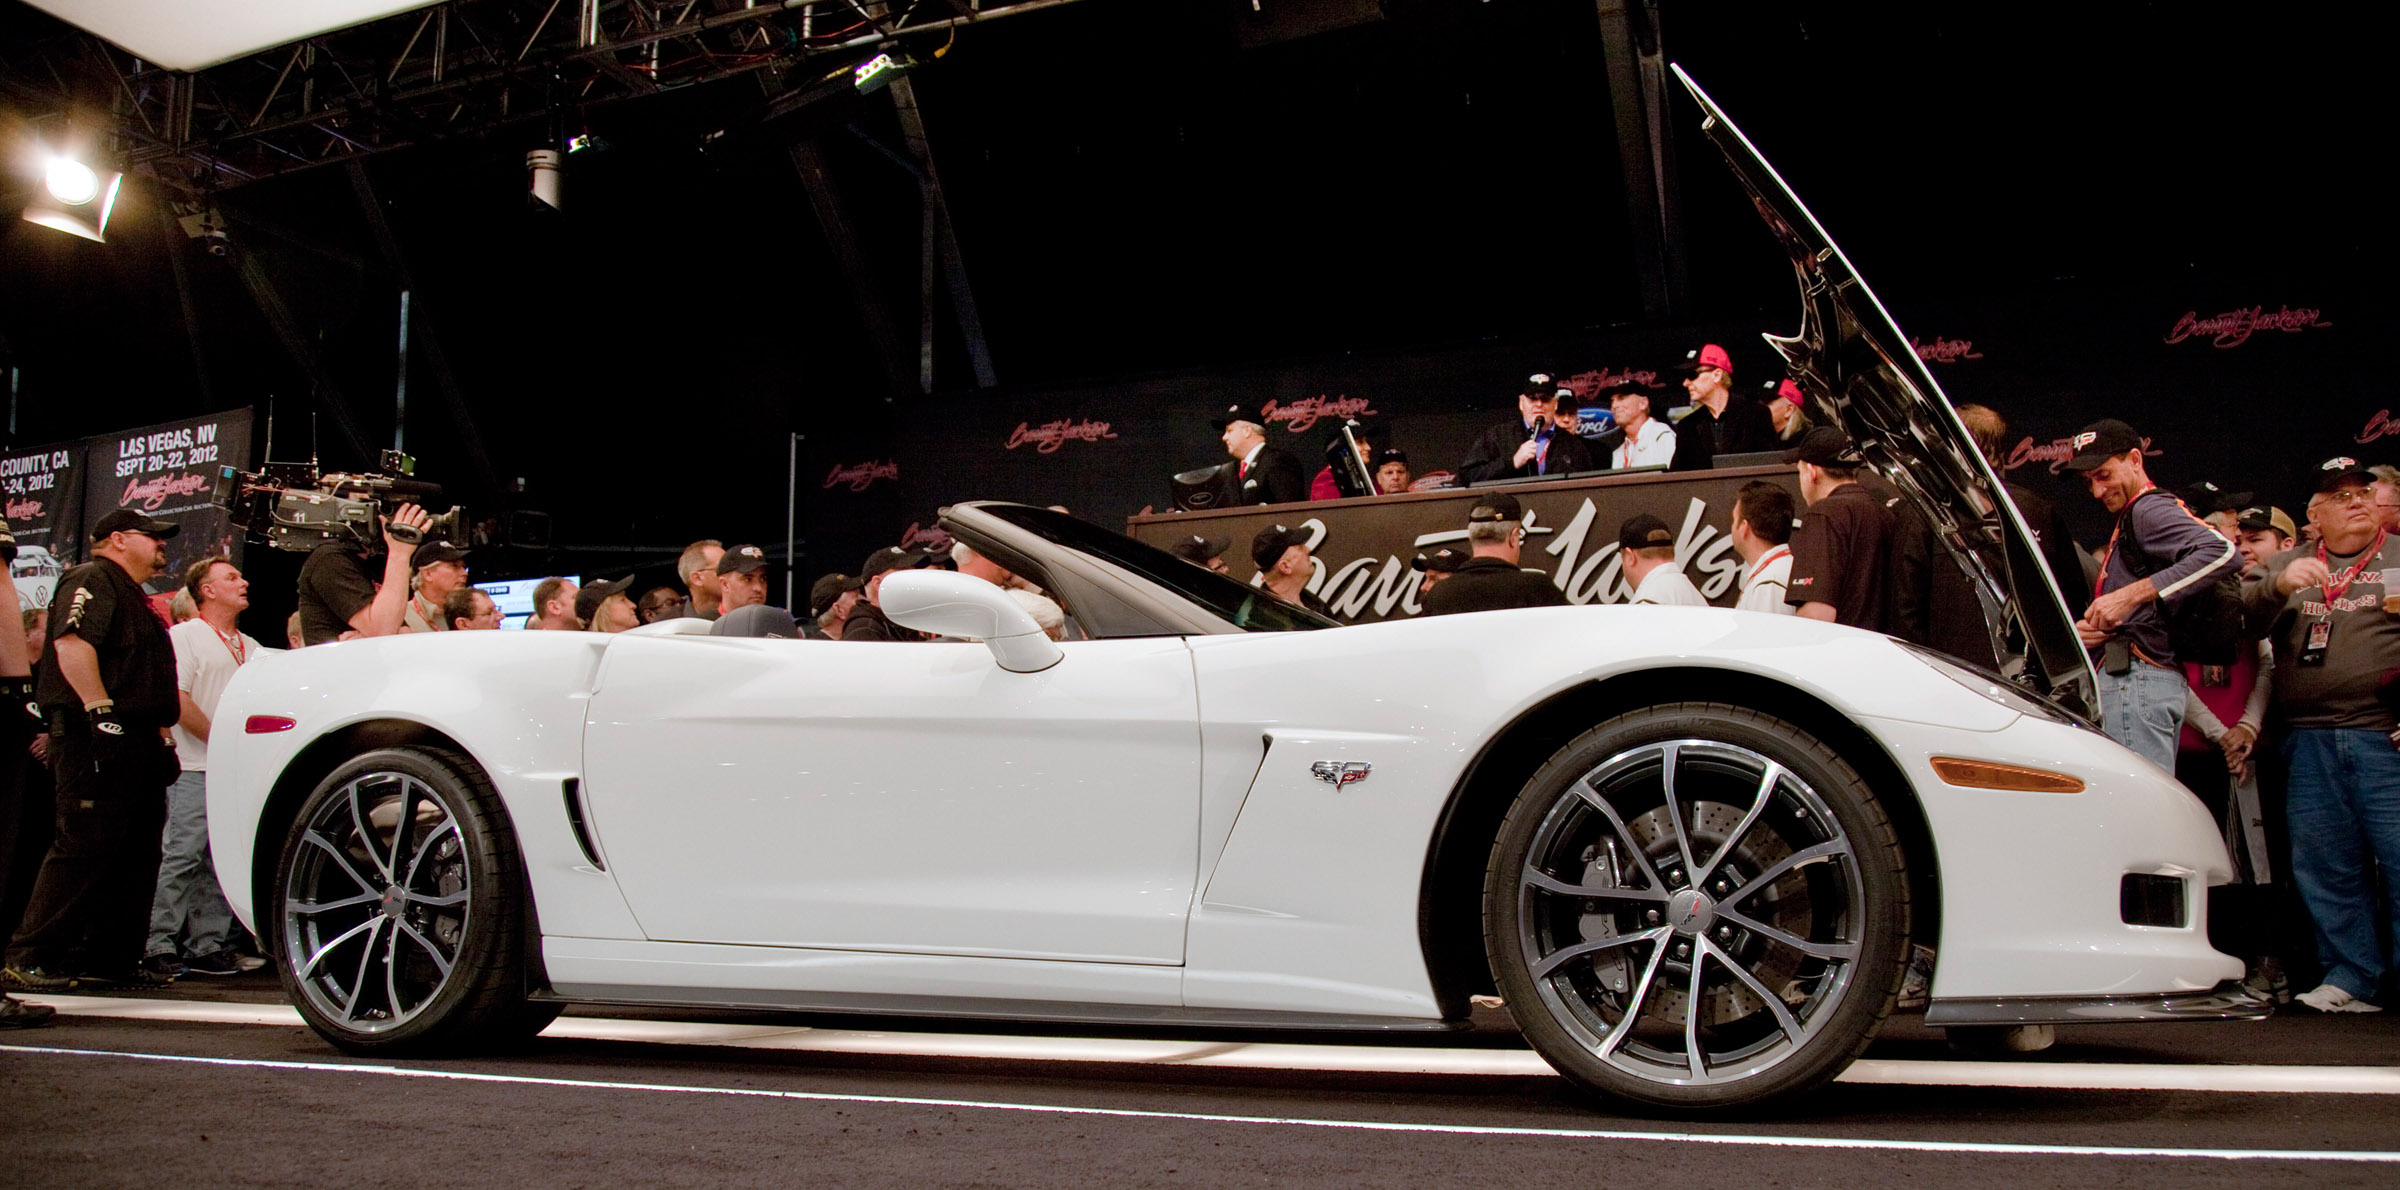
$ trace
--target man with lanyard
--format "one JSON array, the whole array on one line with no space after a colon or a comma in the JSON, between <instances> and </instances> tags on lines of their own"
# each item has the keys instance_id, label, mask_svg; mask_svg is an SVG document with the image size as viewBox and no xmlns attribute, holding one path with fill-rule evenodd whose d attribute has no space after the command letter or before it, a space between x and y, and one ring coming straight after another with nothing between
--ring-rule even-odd
<instances>
[{"instance_id":1,"label":"man with lanyard","mask_svg":"<svg viewBox=\"0 0 2400 1190\"><path fill-rule=\"evenodd\" d=\"M160 984L166 980L139 968L166 815L165 790L181 771L167 731L179 715L174 657L164 624L151 612L141 585L163 564L163 541L176 535L177 526L124 508L102 517L93 533L93 561L67 571L58 582L49 614L49 656L37 678L37 697L51 724L51 757L57 785L57 830L6 958L6 980L16 989L54 993L84 984Z\"/></svg>"},{"instance_id":2,"label":"man with lanyard","mask_svg":"<svg viewBox=\"0 0 2400 1190\"><path fill-rule=\"evenodd\" d=\"M2174 495L2159 490L2146 474L2143 439L2125 422L2107 418L2085 428L2070 441L2075 453L2065 466L2084 475L2090 493L2118 518L2103 556L2094 598L2075 627L2098 664L2102 725L2108 736L2172 773L2188 687L2168 636L2168 612L2174 604L2241 570L2241 555L2236 545L2197 517Z\"/></svg>"},{"instance_id":3,"label":"man with lanyard","mask_svg":"<svg viewBox=\"0 0 2400 1190\"><path fill-rule=\"evenodd\" d=\"M404 610L401 632L410 633L447 630L449 626L443 609L451 593L466 585L469 573L464 563L466 552L448 541L428 540L418 546L410 556L414 589Z\"/></svg>"},{"instance_id":4,"label":"man with lanyard","mask_svg":"<svg viewBox=\"0 0 2400 1190\"><path fill-rule=\"evenodd\" d=\"M1765 481L1751 481L1737 492L1729 535L1744 563L1736 609L1777 614L1793 614L1796 609L1786 601L1792 562L1789 544L1796 512L1790 494L1779 485Z\"/></svg>"},{"instance_id":5,"label":"man with lanyard","mask_svg":"<svg viewBox=\"0 0 2400 1190\"><path fill-rule=\"evenodd\" d=\"M2395 748L2395 672L2400 669L2400 542L2387 535L2374 504L2374 476L2348 457L2327 461L2306 515L2321 540L2275 555L2243 580L2246 626L2266 634L2274 649L2272 707L2286 730L2282 748L2287 765L2287 808L2293 881L2313 921L2325 981L2296 1000L2320 1012L2379 1012L2370 1000L2395 967L2374 904L2380 866L2382 895L2395 913L2400 908L2400 748Z\"/></svg>"},{"instance_id":6,"label":"man with lanyard","mask_svg":"<svg viewBox=\"0 0 2400 1190\"><path fill-rule=\"evenodd\" d=\"M238 668L258 655L262 646L238 628L238 615L249 606L247 579L226 557L216 556L194 563L185 573L184 589L193 599L197 614L168 631L175 659L180 715L171 733L182 772L168 788L168 818L143 967L169 979L177 975L232 976L250 968L230 947L235 922L215 875L209 844L206 810L207 748L218 700Z\"/></svg>"},{"instance_id":7,"label":"man with lanyard","mask_svg":"<svg viewBox=\"0 0 2400 1190\"><path fill-rule=\"evenodd\" d=\"M1555 425L1559 389L1550 373L1536 373L1530 376L1517 397L1518 417L1489 427L1470 447L1457 472L1462 483L1473 484L1508 478L1564 475L1596 469L1597 462L1590 449L1576 434L1562 431Z\"/></svg>"}]
</instances>

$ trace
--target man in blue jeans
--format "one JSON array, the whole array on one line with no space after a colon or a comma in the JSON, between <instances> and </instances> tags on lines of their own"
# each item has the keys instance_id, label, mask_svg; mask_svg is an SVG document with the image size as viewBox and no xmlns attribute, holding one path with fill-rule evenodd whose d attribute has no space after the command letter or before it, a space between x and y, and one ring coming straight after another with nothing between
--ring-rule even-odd
<instances>
[{"instance_id":1,"label":"man in blue jeans","mask_svg":"<svg viewBox=\"0 0 2400 1190\"><path fill-rule=\"evenodd\" d=\"M2241 570L2240 550L2171 495L2158 489L2146 472L2144 440L2126 423L2108 418L2085 428L2071 440L2075 452L2066 467L2083 475L2091 494L2119 518L2102 556L2102 571L2095 597L2075 627L2098 667L2103 730L2112 738L2172 773L2187 687L2169 638L2168 612L2174 604Z\"/></svg>"},{"instance_id":2,"label":"man in blue jeans","mask_svg":"<svg viewBox=\"0 0 2400 1190\"><path fill-rule=\"evenodd\" d=\"M2313 920L2325 982L2295 1000L2320 1012L2380 1012L2373 1000L2395 965L2377 921L2375 866L2382 868L2382 895L2400 913L2400 727L2394 708L2400 669L2400 544L2387 536L2374 501L2374 476L2349 458L2326 462L2306 514L2320 541L2275 555L2243 581L2245 620L2272 642L2275 654L2272 707L2286 731L2287 811L2294 883Z\"/></svg>"},{"instance_id":3,"label":"man in blue jeans","mask_svg":"<svg viewBox=\"0 0 2400 1190\"><path fill-rule=\"evenodd\" d=\"M230 944L235 921L216 879L208 840L206 810L207 744L217 703L237 668L259 655L262 645L239 630L237 616L249 604L246 578L220 555L197 562L186 570L183 583L197 610L196 617L177 625L167 633L174 648L180 716L172 732L182 772L168 788L168 814L143 966L156 975L232 976L259 963L235 952Z\"/></svg>"}]
</instances>

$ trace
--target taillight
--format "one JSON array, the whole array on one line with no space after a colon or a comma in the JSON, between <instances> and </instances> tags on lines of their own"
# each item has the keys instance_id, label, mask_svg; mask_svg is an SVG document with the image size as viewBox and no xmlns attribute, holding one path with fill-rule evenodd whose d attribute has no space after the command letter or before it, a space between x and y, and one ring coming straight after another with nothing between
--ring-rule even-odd
<instances>
[{"instance_id":1,"label":"taillight","mask_svg":"<svg viewBox=\"0 0 2400 1190\"><path fill-rule=\"evenodd\" d=\"M296 721L288 717L265 715L252 715L246 720L244 729L247 734L268 734L290 730L296 727Z\"/></svg>"}]
</instances>

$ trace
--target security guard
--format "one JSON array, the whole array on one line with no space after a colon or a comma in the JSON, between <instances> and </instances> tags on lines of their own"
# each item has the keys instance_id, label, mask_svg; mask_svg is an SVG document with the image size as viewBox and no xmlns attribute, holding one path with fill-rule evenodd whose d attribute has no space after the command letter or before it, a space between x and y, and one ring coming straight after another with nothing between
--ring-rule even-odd
<instances>
[{"instance_id":1,"label":"security guard","mask_svg":"<svg viewBox=\"0 0 2400 1190\"><path fill-rule=\"evenodd\" d=\"M1463 612L1566 605L1569 601L1547 576L1520 568L1524 513L1518 500L1505 493L1495 493L1479 499L1469 513L1467 531L1472 557L1422 598L1427 616Z\"/></svg>"},{"instance_id":2,"label":"security guard","mask_svg":"<svg viewBox=\"0 0 2400 1190\"><path fill-rule=\"evenodd\" d=\"M166 729L179 718L174 654L164 625L149 607L142 586L164 564L164 543L179 527L122 508L103 517L93 531L93 561L67 571L59 581L49 613L49 652L37 680L37 696L52 730L51 757L57 785L57 832L32 891L22 924L6 955L6 979L19 990L56 993L74 986L167 982L139 968L160 860L167 788L181 769Z\"/></svg>"}]
</instances>

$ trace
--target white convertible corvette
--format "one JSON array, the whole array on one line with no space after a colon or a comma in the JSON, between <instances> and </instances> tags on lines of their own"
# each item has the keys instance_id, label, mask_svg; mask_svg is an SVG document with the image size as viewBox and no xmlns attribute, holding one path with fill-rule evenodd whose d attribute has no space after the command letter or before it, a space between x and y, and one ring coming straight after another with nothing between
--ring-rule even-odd
<instances>
[{"instance_id":1,"label":"white convertible corvette","mask_svg":"<svg viewBox=\"0 0 2400 1190\"><path fill-rule=\"evenodd\" d=\"M2228 870L2214 824L2185 789L2086 725L2092 679L2021 521L1882 306L1747 142L1702 95L1713 135L1792 254L1804 295L1803 330L1775 343L1821 413L1847 425L1878 471L1913 498L1981 587L2009 678L1983 674L1879 635L1782 616L1626 605L1530 610L1336 627L1122 536L1038 508L972 503L945 511L948 531L1060 596L1088 639L1055 645L993 586L942 571L888 577L882 604L898 623L983 642L914 645L713 638L692 620L622 634L440 634L316 647L245 666L219 707L209 794L213 851L234 908L274 950L289 994L325 1038L356 1052L469 1048L536 1033L567 1002L1377 1030L1447 1029L1495 987L1530 1043L1570 1079L1633 1103L1688 1110L1735 1106L1821 1084L1860 1054L1892 1009L1914 944L1937 948L1928 1020L1949 1026L2254 1016L2238 963L2207 945L2204 890Z\"/></svg>"}]
</instances>

